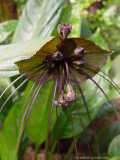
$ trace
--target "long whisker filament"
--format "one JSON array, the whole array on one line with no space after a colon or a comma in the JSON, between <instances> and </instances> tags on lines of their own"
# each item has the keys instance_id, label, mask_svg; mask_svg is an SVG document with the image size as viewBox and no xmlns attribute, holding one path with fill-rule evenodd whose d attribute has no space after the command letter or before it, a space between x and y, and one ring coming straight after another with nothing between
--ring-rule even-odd
<instances>
[{"instance_id":1,"label":"long whisker filament","mask_svg":"<svg viewBox=\"0 0 120 160\"><path fill-rule=\"evenodd\" d=\"M111 79L111 78L109 78L109 76L105 73L106 72L100 71L101 73L97 73L97 71L93 69L94 68L94 66L90 65L92 68L88 67L85 66L85 69L89 70L90 71L97 74L98 76L100 76L105 79L106 81L108 81L110 85L112 85L112 87L114 87L115 89L120 94L120 88L118 85L114 80ZM102 74L101 74L102 73Z\"/></svg>"},{"instance_id":2,"label":"long whisker filament","mask_svg":"<svg viewBox=\"0 0 120 160\"><path fill-rule=\"evenodd\" d=\"M6 93L8 89L13 85L15 84L13 83L15 83L19 80L24 77L25 74L23 74L21 75L15 79L15 80L10 83L11 84L7 86L0 96L0 100L2 98L5 93L5 91Z\"/></svg>"},{"instance_id":3,"label":"long whisker filament","mask_svg":"<svg viewBox=\"0 0 120 160\"><path fill-rule=\"evenodd\" d=\"M1 106L0 108L0 112L2 112L4 108L7 103L16 92L29 80L27 79L25 79L13 92L9 95L5 101Z\"/></svg>"}]
</instances>

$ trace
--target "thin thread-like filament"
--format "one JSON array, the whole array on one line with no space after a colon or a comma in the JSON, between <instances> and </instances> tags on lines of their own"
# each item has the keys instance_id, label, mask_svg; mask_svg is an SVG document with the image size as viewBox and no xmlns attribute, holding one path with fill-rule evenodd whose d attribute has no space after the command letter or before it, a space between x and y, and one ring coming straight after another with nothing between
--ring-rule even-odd
<instances>
[{"instance_id":1,"label":"thin thread-like filament","mask_svg":"<svg viewBox=\"0 0 120 160\"><path fill-rule=\"evenodd\" d=\"M118 119L119 117L118 113L112 102L111 103L109 98L100 85L90 76L87 72L82 69L81 68L80 73L81 73L85 75L86 75L86 77L92 81L101 91L107 100L108 102L111 106L111 107L115 108L116 112L116 115Z\"/></svg>"},{"instance_id":2,"label":"thin thread-like filament","mask_svg":"<svg viewBox=\"0 0 120 160\"><path fill-rule=\"evenodd\" d=\"M116 82L110 78L109 77L105 72L101 71L100 71L102 74L99 73L95 70L93 68L85 67L85 69L89 70L96 74L100 76L110 83L110 85L111 85L115 88L113 89L117 89L116 90L120 95L120 87L116 84L118 83L114 83ZM93 65L93 67L94 67L94 66ZM103 76L103 74L104 74L104 75Z\"/></svg>"},{"instance_id":3,"label":"thin thread-like filament","mask_svg":"<svg viewBox=\"0 0 120 160\"><path fill-rule=\"evenodd\" d=\"M7 91L11 86L12 88L12 84L13 86L17 81L23 77L24 77L25 74L23 74L21 75L15 79L15 80L10 83L11 84L7 86L4 90L0 96L0 100L3 96Z\"/></svg>"},{"instance_id":4,"label":"thin thread-like filament","mask_svg":"<svg viewBox=\"0 0 120 160\"><path fill-rule=\"evenodd\" d=\"M4 108L7 103L18 90L29 80L25 79L16 89L12 92L1 106L0 108L0 112L2 112Z\"/></svg>"}]
</instances>

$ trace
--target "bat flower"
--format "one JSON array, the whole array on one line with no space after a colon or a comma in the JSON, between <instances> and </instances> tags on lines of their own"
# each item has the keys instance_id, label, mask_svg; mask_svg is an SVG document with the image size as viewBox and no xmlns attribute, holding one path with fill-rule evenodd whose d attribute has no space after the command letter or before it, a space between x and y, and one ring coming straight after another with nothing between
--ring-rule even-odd
<instances>
[{"instance_id":1,"label":"bat flower","mask_svg":"<svg viewBox=\"0 0 120 160\"><path fill-rule=\"evenodd\" d=\"M107 59L110 54L111 53L107 51L102 49L96 45L92 42L91 41L80 38L69 38L69 34L71 33L72 27L71 25L67 24L62 24L60 25L59 26L58 33L58 37L53 38L50 40L45 44L37 51L35 55L34 55L28 59L23 60L19 61L16 63L19 68L20 73L23 73L27 78L28 79L33 81L38 84L41 88L45 83L46 82L51 80L55 82L54 97L53 105L56 106L68 106L76 100L78 96L78 89L82 97L83 95L81 88L82 83L89 79L102 91L103 91L101 87L99 85L92 77L96 74L98 73L101 68L106 62Z\"/></svg>"}]
</instances>

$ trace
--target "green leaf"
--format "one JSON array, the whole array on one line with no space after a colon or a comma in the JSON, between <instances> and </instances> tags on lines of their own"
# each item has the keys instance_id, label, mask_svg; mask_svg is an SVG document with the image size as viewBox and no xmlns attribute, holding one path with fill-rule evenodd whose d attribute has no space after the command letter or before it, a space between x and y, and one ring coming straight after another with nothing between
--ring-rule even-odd
<instances>
[{"instance_id":1,"label":"green leaf","mask_svg":"<svg viewBox=\"0 0 120 160\"><path fill-rule=\"evenodd\" d=\"M21 17L15 34L14 37L13 41L17 41L28 40L34 37L38 36L42 39L46 37L49 37L53 31L55 26L57 23L60 16L60 14L64 5L64 0L60 0L58 1L54 0L50 0L48 4L48 0L29 0L27 3L25 8Z\"/></svg>"},{"instance_id":2,"label":"green leaf","mask_svg":"<svg viewBox=\"0 0 120 160\"><path fill-rule=\"evenodd\" d=\"M112 141L109 146L108 153L110 156L119 157L120 157L120 135L119 135L115 137Z\"/></svg>"},{"instance_id":3,"label":"green leaf","mask_svg":"<svg viewBox=\"0 0 120 160\"><path fill-rule=\"evenodd\" d=\"M54 83L49 82L49 83L44 85L44 86L40 92L38 99L36 103L33 108L33 110L29 119L26 130L27 130L27 133L26 133L30 139L34 142L39 145L40 144L46 139L48 130L48 125L52 128L55 122L56 118L56 110L53 108L51 108L52 104L51 106L52 103ZM52 113L49 113L50 112Z\"/></svg>"},{"instance_id":4,"label":"green leaf","mask_svg":"<svg viewBox=\"0 0 120 160\"><path fill-rule=\"evenodd\" d=\"M62 12L61 12L59 20L59 24L70 23L72 9L72 5L69 1L65 1L65 4L63 6ZM52 34L52 35L56 35L55 36L59 33L58 32L56 28L58 28L57 24L56 27Z\"/></svg>"},{"instance_id":5,"label":"green leaf","mask_svg":"<svg viewBox=\"0 0 120 160\"><path fill-rule=\"evenodd\" d=\"M101 35L100 30L101 29L97 29L96 32L89 37L91 41L92 40L93 41L102 48L104 49L108 49L108 45L103 36Z\"/></svg>"},{"instance_id":6,"label":"green leaf","mask_svg":"<svg viewBox=\"0 0 120 160\"><path fill-rule=\"evenodd\" d=\"M9 113L1 129L0 134L0 139L1 143L0 144L0 154L1 160L17 160L17 148L16 148L18 136L19 134L20 123L22 118L21 119L23 112L24 114L24 109L25 111L24 105L22 105L23 102L21 101L24 101L24 97L17 102ZM24 96L28 96L28 95L30 88L27 89L24 95Z\"/></svg>"},{"instance_id":7,"label":"green leaf","mask_svg":"<svg viewBox=\"0 0 120 160\"><path fill-rule=\"evenodd\" d=\"M66 1L65 6L64 4L63 9L60 16L59 23L70 23L71 14L72 8L72 4L68 1Z\"/></svg>"},{"instance_id":8,"label":"green leaf","mask_svg":"<svg viewBox=\"0 0 120 160\"><path fill-rule=\"evenodd\" d=\"M82 109L83 105L80 100L78 101L73 105L66 109L61 112L57 120L52 132L53 139L69 138L74 137L78 135L86 128L90 121L87 114L86 115L86 111L83 107Z\"/></svg>"},{"instance_id":9,"label":"green leaf","mask_svg":"<svg viewBox=\"0 0 120 160\"><path fill-rule=\"evenodd\" d=\"M89 26L90 26L89 22L88 21L85 17L81 17L80 26L80 37L87 38L91 36L92 32Z\"/></svg>"},{"instance_id":10,"label":"green leaf","mask_svg":"<svg viewBox=\"0 0 120 160\"><path fill-rule=\"evenodd\" d=\"M52 96L53 90L53 84L54 83L50 82L44 85L36 99L35 102L32 107L33 109L31 114L29 118L26 126L26 121L23 121L24 116L26 111L32 102L32 98L31 101L29 98L30 92L32 85L33 84L29 84L24 94L12 108L9 113L1 129L0 136L0 142L1 140L0 147L0 151L1 159L4 160L9 160L9 156L10 158L10 160L16 160L17 158L17 154L20 142L21 142L21 133L23 133L24 126L25 124L25 130L27 131L26 133L30 139L34 142L38 144L40 144L46 139L48 132L48 124L50 120L48 116L49 115L49 111L51 111L51 106L52 100L53 94ZM56 118L56 110L53 110L52 115L51 124L49 124L51 127L52 128L55 122ZM25 99L24 97L29 97L27 98ZM3 156L6 155L6 157Z\"/></svg>"}]
</instances>

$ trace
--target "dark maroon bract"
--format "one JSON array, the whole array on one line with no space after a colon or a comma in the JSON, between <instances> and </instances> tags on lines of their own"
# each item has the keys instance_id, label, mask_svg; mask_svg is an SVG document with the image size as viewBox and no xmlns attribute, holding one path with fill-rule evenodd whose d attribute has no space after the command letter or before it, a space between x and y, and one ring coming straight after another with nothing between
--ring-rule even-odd
<instances>
[{"instance_id":1,"label":"dark maroon bract","mask_svg":"<svg viewBox=\"0 0 120 160\"><path fill-rule=\"evenodd\" d=\"M72 30L72 26L68 24L62 24L64 25L59 25L59 30L58 28L59 36L55 38L54 38L45 44L34 56L29 59L18 62L17 64L19 67L20 72L25 73L28 79L30 79L36 82L40 85L43 86L46 81L51 80L55 81L54 100L54 105L59 106L59 105L63 106L67 106L69 105L76 100L77 96L77 93L74 86L77 86L82 95L80 86L85 80L90 79L93 81L92 77L98 72L105 63L109 54L108 51L104 50L97 46L92 42L81 38L68 38L68 36Z\"/></svg>"}]
</instances>

